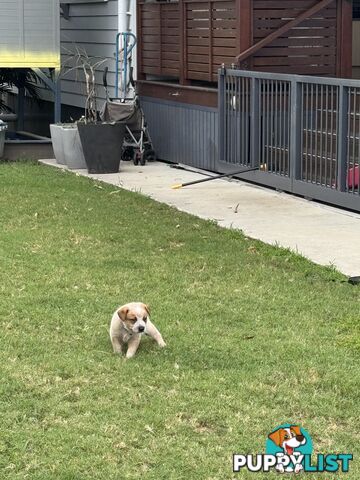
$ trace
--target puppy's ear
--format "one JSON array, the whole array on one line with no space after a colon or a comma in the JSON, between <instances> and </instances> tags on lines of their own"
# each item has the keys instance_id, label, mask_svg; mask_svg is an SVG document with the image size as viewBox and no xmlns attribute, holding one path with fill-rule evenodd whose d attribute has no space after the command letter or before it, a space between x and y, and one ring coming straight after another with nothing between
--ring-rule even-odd
<instances>
[{"instance_id":1,"label":"puppy's ear","mask_svg":"<svg viewBox=\"0 0 360 480\"><path fill-rule=\"evenodd\" d=\"M293 425L289 428L297 435L302 435L300 427L295 425Z\"/></svg>"},{"instance_id":2,"label":"puppy's ear","mask_svg":"<svg viewBox=\"0 0 360 480\"><path fill-rule=\"evenodd\" d=\"M279 429L275 431L268 435L268 438L274 442L277 446L281 446L282 441L281 443L282 438L281 429Z\"/></svg>"},{"instance_id":3,"label":"puppy's ear","mask_svg":"<svg viewBox=\"0 0 360 480\"><path fill-rule=\"evenodd\" d=\"M149 305L145 304L144 303L144 307L148 315L150 315L150 309Z\"/></svg>"},{"instance_id":4,"label":"puppy's ear","mask_svg":"<svg viewBox=\"0 0 360 480\"><path fill-rule=\"evenodd\" d=\"M122 321L125 321L128 313L130 309L125 306L122 306L117 312L117 313L119 317Z\"/></svg>"}]
</instances>

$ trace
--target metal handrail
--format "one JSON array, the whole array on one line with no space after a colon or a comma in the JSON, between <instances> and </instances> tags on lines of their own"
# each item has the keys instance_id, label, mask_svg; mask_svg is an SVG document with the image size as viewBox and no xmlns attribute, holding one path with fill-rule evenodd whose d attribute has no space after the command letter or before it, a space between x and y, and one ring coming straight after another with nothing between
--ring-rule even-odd
<instances>
[{"instance_id":1,"label":"metal handrail","mask_svg":"<svg viewBox=\"0 0 360 480\"><path fill-rule=\"evenodd\" d=\"M116 67L115 90L115 97L118 97L119 91L119 64L120 42L120 38L123 37L124 44L123 67L122 72L123 70L123 79L122 86L123 84L122 93L122 98L126 98L126 91L128 68L128 57L136 45L137 41L136 37L133 33L127 32L119 32L116 37ZM128 37L134 41L129 45L128 44Z\"/></svg>"}]
</instances>

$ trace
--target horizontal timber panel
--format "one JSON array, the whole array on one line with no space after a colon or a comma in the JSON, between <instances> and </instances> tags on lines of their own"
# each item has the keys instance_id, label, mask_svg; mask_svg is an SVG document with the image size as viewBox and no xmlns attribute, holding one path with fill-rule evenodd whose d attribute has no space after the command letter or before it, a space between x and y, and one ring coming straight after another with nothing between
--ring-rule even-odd
<instances>
[{"instance_id":1,"label":"horizontal timber panel","mask_svg":"<svg viewBox=\"0 0 360 480\"><path fill-rule=\"evenodd\" d=\"M232 47L236 49L237 51L237 42L235 38L213 38L212 40L212 44L213 46L224 47ZM202 38L190 37L188 40L188 45L191 46L205 46L209 45L209 40L206 38Z\"/></svg>"},{"instance_id":2,"label":"horizontal timber panel","mask_svg":"<svg viewBox=\"0 0 360 480\"><path fill-rule=\"evenodd\" d=\"M168 84L161 82L138 81L138 86L139 94L148 96L156 99L171 100L177 102L181 102L189 104L205 106L215 108L217 107L217 90L213 89L196 87L185 87L180 85Z\"/></svg>"},{"instance_id":3,"label":"horizontal timber panel","mask_svg":"<svg viewBox=\"0 0 360 480\"><path fill-rule=\"evenodd\" d=\"M254 9L258 9L262 8L267 9L278 9L282 3L287 6L291 5L294 8L300 8L304 10L308 9L314 5L314 0L286 0L284 3L278 0L253 0Z\"/></svg>"},{"instance_id":4,"label":"horizontal timber panel","mask_svg":"<svg viewBox=\"0 0 360 480\"><path fill-rule=\"evenodd\" d=\"M277 65L323 65L334 65L336 57L334 56L327 56L295 57L279 57L271 58L271 63L268 57L258 57L254 59L254 65L259 66L264 65L269 66L269 64L276 66Z\"/></svg>"},{"instance_id":5,"label":"horizontal timber panel","mask_svg":"<svg viewBox=\"0 0 360 480\"><path fill-rule=\"evenodd\" d=\"M325 55L332 55L336 54L336 48L330 47L309 47L305 48L303 47L299 48L295 47L291 48L286 48L278 47L280 48L272 47L267 47L269 48L264 48L259 51L255 56L266 56L271 57L288 55L291 56Z\"/></svg>"},{"instance_id":6,"label":"horizontal timber panel","mask_svg":"<svg viewBox=\"0 0 360 480\"><path fill-rule=\"evenodd\" d=\"M327 46L336 47L336 38L332 37L328 38L280 38L273 41L270 45L272 47L287 47L285 46L294 47L298 46L301 47L305 47L312 46L316 47L321 46Z\"/></svg>"},{"instance_id":7,"label":"horizontal timber panel","mask_svg":"<svg viewBox=\"0 0 360 480\"><path fill-rule=\"evenodd\" d=\"M268 67L257 67L256 70L269 72L280 73L284 73L304 75L315 75L334 76L336 72L335 66L300 66L296 65L284 66L275 66L272 64Z\"/></svg>"},{"instance_id":8,"label":"horizontal timber panel","mask_svg":"<svg viewBox=\"0 0 360 480\"><path fill-rule=\"evenodd\" d=\"M232 56L236 55L236 49L232 48L214 47L213 46L212 52L214 55L225 56ZM207 47L189 46L187 50L188 50L188 55L189 53L196 54L203 54L205 55L209 53L209 48Z\"/></svg>"},{"instance_id":9,"label":"horizontal timber panel","mask_svg":"<svg viewBox=\"0 0 360 480\"><path fill-rule=\"evenodd\" d=\"M276 20L271 20L263 19L257 20L255 19L253 24L255 29L256 28L277 29L281 27L287 23L287 21L282 19ZM330 19L320 18L318 19L308 19L301 23L302 26L307 27L333 27L336 23L336 19Z\"/></svg>"}]
</instances>

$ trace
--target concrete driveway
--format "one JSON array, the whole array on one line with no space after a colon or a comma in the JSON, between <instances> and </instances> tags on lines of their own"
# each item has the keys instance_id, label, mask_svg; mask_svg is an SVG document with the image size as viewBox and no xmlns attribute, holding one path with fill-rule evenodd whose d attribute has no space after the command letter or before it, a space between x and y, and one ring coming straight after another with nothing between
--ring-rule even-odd
<instances>
[{"instance_id":1,"label":"concrete driveway","mask_svg":"<svg viewBox=\"0 0 360 480\"><path fill-rule=\"evenodd\" d=\"M128 162L122 162L119 174L91 175L85 170L77 170L76 173L112 184L131 191L135 191L199 217L214 220L223 227L239 229L247 236L257 239L269 244L275 244L296 251L316 263L323 265L333 265L340 271L349 276L360 275L360 215L331 207L261 187L255 186L236 180L219 179L178 190L170 189L173 184L182 183L203 178L208 172L188 171L173 168L167 164L159 162L150 163L143 167L136 166ZM53 160L46 160L42 163L62 167Z\"/></svg>"}]
</instances>

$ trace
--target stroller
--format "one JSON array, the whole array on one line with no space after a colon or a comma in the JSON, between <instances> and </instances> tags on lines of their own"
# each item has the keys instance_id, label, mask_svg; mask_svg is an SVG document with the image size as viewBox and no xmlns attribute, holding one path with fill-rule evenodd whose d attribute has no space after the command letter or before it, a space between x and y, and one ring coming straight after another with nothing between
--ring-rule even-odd
<instances>
[{"instance_id":1,"label":"stroller","mask_svg":"<svg viewBox=\"0 0 360 480\"><path fill-rule=\"evenodd\" d=\"M134 165L145 165L147 161L154 161L156 157L150 135L148 131L143 112L135 88L135 83L132 76L131 58L130 54L136 43L136 37L130 33L118 33L116 41L116 60L115 83L115 97L110 99L107 81L108 66L104 70L103 82L106 93L106 101L100 113L101 120L111 122L125 122L126 128L122 152L122 160L127 161L133 161ZM119 65L122 64L121 72L122 76L122 80L121 97L118 96L119 90ZM122 36L124 45L121 49L120 42ZM128 36L133 40L129 46L128 42Z\"/></svg>"}]
</instances>

